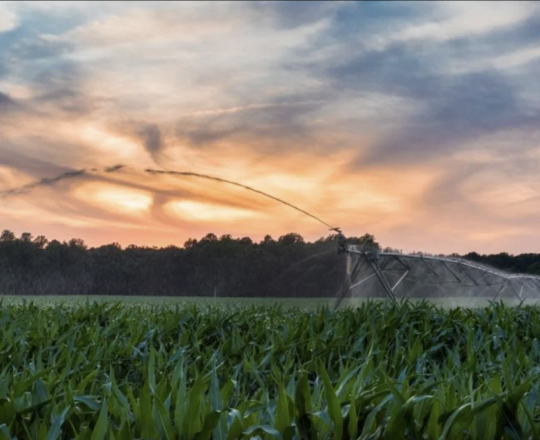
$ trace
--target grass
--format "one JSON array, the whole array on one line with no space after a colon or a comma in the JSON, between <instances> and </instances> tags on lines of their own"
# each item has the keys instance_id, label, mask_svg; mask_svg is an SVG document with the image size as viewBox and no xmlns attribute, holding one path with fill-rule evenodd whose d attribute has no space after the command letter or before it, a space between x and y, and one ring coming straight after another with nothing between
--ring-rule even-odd
<instances>
[{"instance_id":1,"label":"grass","mask_svg":"<svg viewBox=\"0 0 540 440\"><path fill-rule=\"evenodd\" d=\"M89 302L106 303L121 303L125 305L169 307L189 307L194 305L201 306L212 306L222 308L236 307L240 304L245 307L254 306L273 306L277 305L285 307L291 307L315 309L319 307L332 306L335 300L334 298L311 298L307 299L299 298L246 298L224 297L220 298L206 297L184 297L180 296L176 297L168 296L146 296L142 297L138 296L81 296L75 295L65 296L61 295L57 296L6 296L0 297L4 304L22 304L26 302L32 302L37 305L48 306L63 304L71 305L76 304L82 305Z\"/></svg>"},{"instance_id":2,"label":"grass","mask_svg":"<svg viewBox=\"0 0 540 440\"><path fill-rule=\"evenodd\" d=\"M496 303L484 308L444 308L426 303L363 302L355 309L302 308L272 304L240 305L238 301L224 306L195 302L147 304L104 301L20 302L5 299L0 310L0 438L157 439L233 439L239 438L290 439L500 439L540 438L540 309L531 306L511 307Z\"/></svg>"},{"instance_id":3,"label":"grass","mask_svg":"<svg viewBox=\"0 0 540 440\"><path fill-rule=\"evenodd\" d=\"M42 306L51 306L63 304L71 305L76 304L82 305L89 302L108 303L119 303L138 306L189 307L194 305L201 306L210 306L222 308L255 306L259 307L278 306L286 308L295 308L313 310L322 307L334 308L336 298L263 298L211 297L131 296L90 296L72 295L66 296L62 295L54 296L13 296L5 295L0 297L3 304L23 304L29 302ZM492 300L483 298L468 298L453 297L449 298L430 298L429 303L438 306L449 308L463 307L470 308L480 308L489 306ZM367 302L385 301L384 298L372 299L358 297L344 299L340 308L358 307ZM505 298L504 303L509 306L529 305L534 306L540 305L540 301L532 299L521 302L514 298ZM421 303L427 299L411 298L410 303Z\"/></svg>"}]
</instances>

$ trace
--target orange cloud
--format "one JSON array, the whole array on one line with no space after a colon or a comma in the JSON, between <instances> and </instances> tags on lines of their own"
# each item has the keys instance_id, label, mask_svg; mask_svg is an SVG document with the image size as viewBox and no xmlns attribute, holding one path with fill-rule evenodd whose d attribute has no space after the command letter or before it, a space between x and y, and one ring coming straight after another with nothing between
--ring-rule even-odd
<instances>
[{"instance_id":1,"label":"orange cloud","mask_svg":"<svg viewBox=\"0 0 540 440\"><path fill-rule=\"evenodd\" d=\"M328 233L326 227L278 202L230 185L184 177L150 176L142 171L148 167L210 174L248 185L285 200L352 234L374 233L384 245L410 250L441 252L536 250L540 244L539 144L537 90L528 85L526 66L539 58L535 44L516 51L508 45L500 54L485 53L483 44L467 40L471 53L446 44L456 39L487 38L489 32L513 29L527 21L536 6L506 3L501 11L478 4L433 4L412 23L399 21L384 27L360 5L358 20L374 20L377 31L365 36L364 25L343 30L333 12L356 14L354 3L323 3L296 17L282 5L219 4L209 9L204 3L176 4L117 3L53 5L42 3L24 5L0 19L0 32L22 24L19 41L7 49L0 75L0 191L77 169L100 169L120 162L128 167L115 174L99 173L0 200L1 227L64 239L80 237L95 245L113 241L149 245L182 244L187 238L213 232L260 238L268 233L277 236L294 230L312 240ZM37 9L50 20L46 29L24 21ZM483 28L470 21L471 14L482 20Z\"/></svg>"}]
</instances>

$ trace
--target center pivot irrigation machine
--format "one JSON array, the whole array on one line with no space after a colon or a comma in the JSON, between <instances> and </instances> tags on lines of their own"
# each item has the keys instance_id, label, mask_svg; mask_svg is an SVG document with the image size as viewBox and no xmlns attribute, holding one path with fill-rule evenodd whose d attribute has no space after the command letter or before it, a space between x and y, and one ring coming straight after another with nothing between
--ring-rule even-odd
<instances>
[{"instance_id":1,"label":"center pivot irrigation machine","mask_svg":"<svg viewBox=\"0 0 540 440\"><path fill-rule=\"evenodd\" d=\"M439 257L389 252L381 252L377 249L348 244L345 236L339 228L332 228L338 235L338 253L347 255L347 280L338 297L338 305L345 297L387 297L393 300L397 298L475 298L496 300L509 299L521 301L530 300L540 300L540 276L508 273L479 263L459 258Z\"/></svg>"}]
</instances>

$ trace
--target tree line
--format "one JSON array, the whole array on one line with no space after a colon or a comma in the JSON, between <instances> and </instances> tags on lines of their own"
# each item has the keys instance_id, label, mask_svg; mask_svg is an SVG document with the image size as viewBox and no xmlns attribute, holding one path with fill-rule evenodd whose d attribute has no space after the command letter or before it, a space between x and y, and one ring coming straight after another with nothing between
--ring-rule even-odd
<instances>
[{"instance_id":1,"label":"tree line","mask_svg":"<svg viewBox=\"0 0 540 440\"><path fill-rule=\"evenodd\" d=\"M200 240L189 238L182 247L170 246L163 248L140 247L133 245L123 248L117 243L96 247L87 247L83 240L75 239L66 242L50 241L43 236L33 237L29 232L17 237L11 231L4 231L0 237L0 295L131 295L172 296L225 296L326 297L334 295L345 277L345 257L337 254L336 235L330 235L313 242L307 242L298 234L292 233L281 236L276 240L268 235L258 243L247 237L237 239L227 235L208 234ZM378 245L370 234L349 239L349 243Z\"/></svg>"},{"instance_id":2,"label":"tree line","mask_svg":"<svg viewBox=\"0 0 540 440\"><path fill-rule=\"evenodd\" d=\"M133 245L123 248L116 243L90 248L80 238L62 242L24 233L18 238L10 231L4 231L0 237L0 295L121 295L182 296L263 297L333 297L343 284L346 273L345 256L337 253L337 235L330 235L308 243L300 234L290 233L275 239L268 235L258 243L247 237L237 238L208 234L201 239L188 239L183 247L171 246L163 248L142 247ZM471 253L464 257L511 271L540 274L540 254L526 254L514 256L508 254L486 255ZM364 244L381 249L372 234L347 239L350 244Z\"/></svg>"},{"instance_id":3,"label":"tree line","mask_svg":"<svg viewBox=\"0 0 540 440\"><path fill-rule=\"evenodd\" d=\"M503 252L503 253L488 255L481 255L475 252L470 252L462 257L470 260L485 264L511 272L516 273L522 273L536 275L540 275L540 254L534 253L526 253L518 255L513 255Z\"/></svg>"}]
</instances>

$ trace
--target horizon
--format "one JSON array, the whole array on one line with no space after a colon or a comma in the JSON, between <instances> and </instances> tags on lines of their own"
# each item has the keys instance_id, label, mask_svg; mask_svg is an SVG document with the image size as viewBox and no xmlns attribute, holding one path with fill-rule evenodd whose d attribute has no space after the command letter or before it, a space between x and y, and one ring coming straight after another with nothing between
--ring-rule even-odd
<instances>
[{"instance_id":1,"label":"horizon","mask_svg":"<svg viewBox=\"0 0 540 440\"><path fill-rule=\"evenodd\" d=\"M123 244L116 242L102 243L94 245L90 244L82 237L72 237L68 239L58 239L54 237L42 236L47 239L47 245L54 241L64 244L68 244L72 240L81 240L88 250L96 249L103 246L118 245L123 250L132 246L142 248L157 250L161 250L173 247L180 249L186 249L185 245L189 241L194 240L199 243L208 236L215 235L218 241L227 236L233 240L250 239L252 243L257 245L262 244L268 235L274 242L278 242L281 237L288 235L300 235L306 244L314 244L320 240L324 240L332 236L332 234L320 236L312 239L308 239L298 232L291 231L277 236L273 236L269 234L265 234L259 238L255 239L254 237L228 234L217 235L212 232L208 232L200 237L189 237L182 243L171 243L159 246L153 245L138 245L134 243ZM367 231L365 235L372 235L375 242L378 243L382 250L391 249L391 252L396 252L406 254L419 254L439 256L450 256L457 255L462 257L471 254L477 254L481 256L485 256L505 254L512 256L516 256L530 254L540 254L540 253L526 253L515 254L505 251L488 253L484 253L472 250L461 253L456 252L442 253L431 253L420 249L409 251L405 251L401 249L386 245L377 241L377 237ZM26 233L31 235L32 241L41 235L35 235L28 230L18 234L11 230L4 229L3 232L10 232L14 233L16 239L21 239L21 235ZM347 236L347 238L361 238L364 234L357 236Z\"/></svg>"},{"instance_id":2,"label":"horizon","mask_svg":"<svg viewBox=\"0 0 540 440\"><path fill-rule=\"evenodd\" d=\"M78 237L93 247L114 243L151 247L182 246L188 238L204 236L209 231L260 241L267 234L277 238L294 230L309 242L328 235L326 228L304 214L239 187L188 177L144 173L148 169L209 174L266 192L358 237L370 232L385 247L436 254L477 252L481 254L540 253L540 86L536 80L540 62L540 4L525 2L310 2L182 3L2 2L0 6L0 211L2 229L66 241Z\"/></svg>"}]
</instances>

